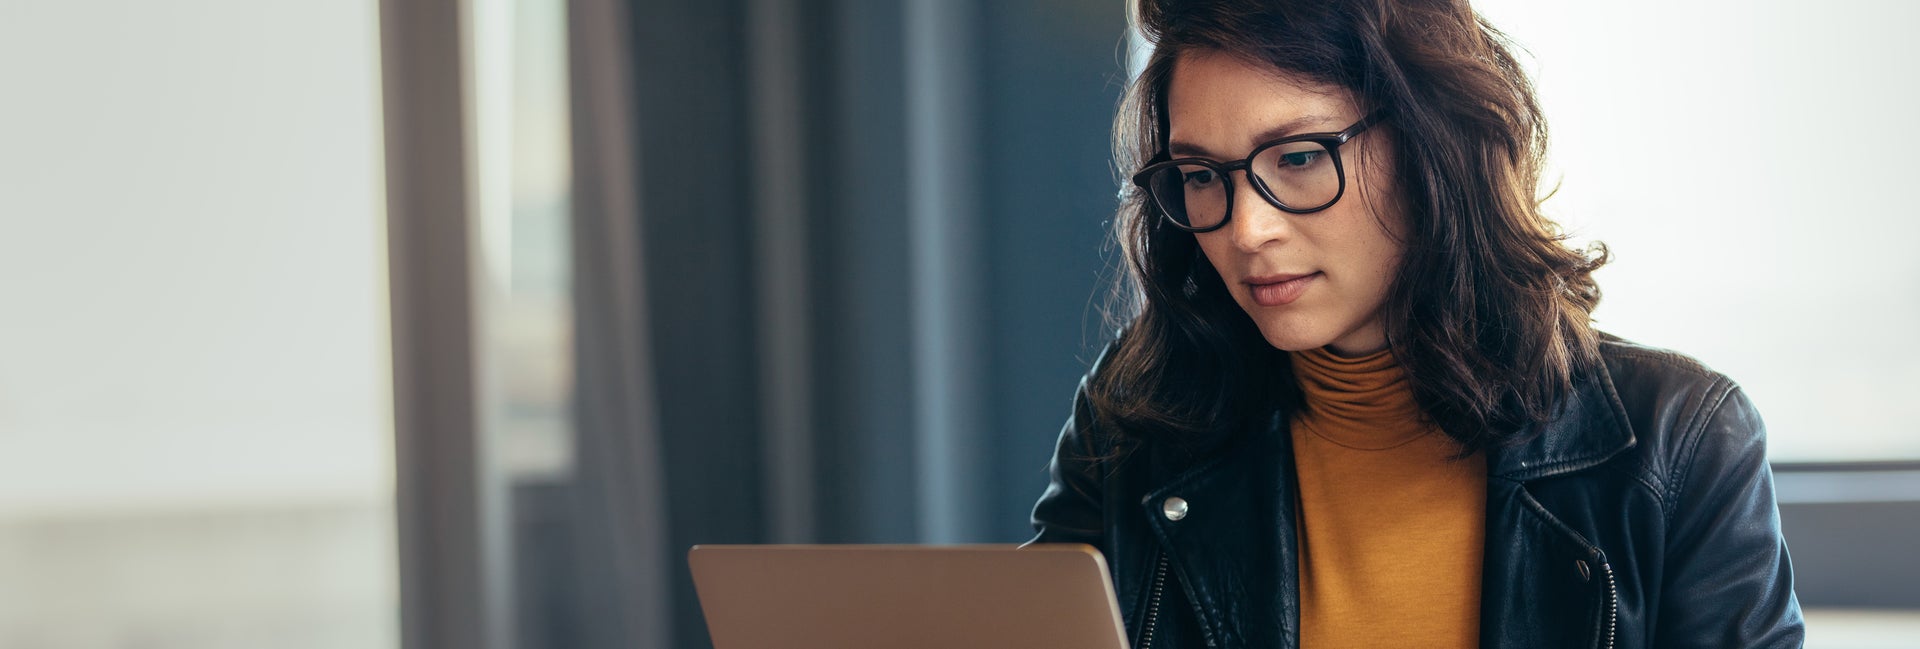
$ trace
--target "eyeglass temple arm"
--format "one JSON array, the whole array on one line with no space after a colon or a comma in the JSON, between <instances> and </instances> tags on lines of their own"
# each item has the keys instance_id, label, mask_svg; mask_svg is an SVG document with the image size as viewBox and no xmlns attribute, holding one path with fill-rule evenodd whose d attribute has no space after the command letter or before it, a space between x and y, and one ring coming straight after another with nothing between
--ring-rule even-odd
<instances>
[{"instance_id":1,"label":"eyeglass temple arm","mask_svg":"<svg viewBox=\"0 0 1920 649\"><path fill-rule=\"evenodd\" d=\"M1343 143L1368 128L1385 119L1388 115L1388 109L1380 108L1371 112L1361 120L1339 134L1338 139Z\"/></svg>"}]
</instances>

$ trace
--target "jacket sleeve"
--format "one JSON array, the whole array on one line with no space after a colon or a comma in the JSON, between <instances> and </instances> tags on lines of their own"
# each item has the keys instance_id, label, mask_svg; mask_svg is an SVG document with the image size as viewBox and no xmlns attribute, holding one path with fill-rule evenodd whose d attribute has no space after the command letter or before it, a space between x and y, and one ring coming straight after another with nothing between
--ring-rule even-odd
<instances>
[{"instance_id":1,"label":"jacket sleeve","mask_svg":"<svg viewBox=\"0 0 1920 649\"><path fill-rule=\"evenodd\" d=\"M1691 439L1683 440L1675 474L1675 491L1666 541L1666 566L1656 638L1659 647L1801 647L1805 627L1793 587L1793 575L1781 528L1770 469L1766 459L1764 426L1754 406L1738 387L1728 385Z\"/></svg>"},{"instance_id":2,"label":"jacket sleeve","mask_svg":"<svg viewBox=\"0 0 1920 649\"><path fill-rule=\"evenodd\" d=\"M1033 509L1031 521L1037 535L1027 543L1084 543L1099 547L1104 527L1100 474L1101 456L1096 441L1100 436L1093 427L1093 417L1086 395L1086 379L1083 379L1075 393L1072 414L1061 430L1053 457L1048 466L1049 483Z\"/></svg>"}]
</instances>

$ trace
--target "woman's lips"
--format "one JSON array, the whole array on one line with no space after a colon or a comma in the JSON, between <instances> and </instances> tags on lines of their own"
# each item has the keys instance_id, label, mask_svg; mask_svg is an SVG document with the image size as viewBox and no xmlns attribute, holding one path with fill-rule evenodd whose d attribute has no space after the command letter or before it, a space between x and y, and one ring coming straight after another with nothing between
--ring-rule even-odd
<instances>
[{"instance_id":1,"label":"woman's lips","mask_svg":"<svg viewBox=\"0 0 1920 649\"><path fill-rule=\"evenodd\" d=\"M1261 306L1271 307L1285 305L1296 300L1318 279L1322 276L1319 271L1304 275L1283 275L1248 278L1246 283L1250 286L1253 300Z\"/></svg>"}]
</instances>

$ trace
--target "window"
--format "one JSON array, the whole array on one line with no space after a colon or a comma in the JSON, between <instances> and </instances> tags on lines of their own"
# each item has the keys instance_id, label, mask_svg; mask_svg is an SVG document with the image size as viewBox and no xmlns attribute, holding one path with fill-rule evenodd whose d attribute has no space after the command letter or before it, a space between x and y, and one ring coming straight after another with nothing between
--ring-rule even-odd
<instances>
[{"instance_id":1,"label":"window","mask_svg":"<svg viewBox=\"0 0 1920 649\"><path fill-rule=\"evenodd\" d=\"M375 3L117 2L0 3L0 263L0 608L0 647L376 648L397 646L391 423Z\"/></svg>"}]
</instances>

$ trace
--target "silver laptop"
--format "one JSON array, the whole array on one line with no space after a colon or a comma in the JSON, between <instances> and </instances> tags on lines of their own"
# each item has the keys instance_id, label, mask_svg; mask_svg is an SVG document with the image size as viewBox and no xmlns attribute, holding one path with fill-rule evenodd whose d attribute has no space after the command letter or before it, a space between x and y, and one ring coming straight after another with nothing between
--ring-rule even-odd
<instances>
[{"instance_id":1,"label":"silver laptop","mask_svg":"<svg viewBox=\"0 0 1920 649\"><path fill-rule=\"evenodd\" d=\"M688 558L715 649L978 649L982 647L1052 649L1128 649L1104 559L1094 547L1078 544L1025 546L791 545L694 546Z\"/></svg>"}]
</instances>

